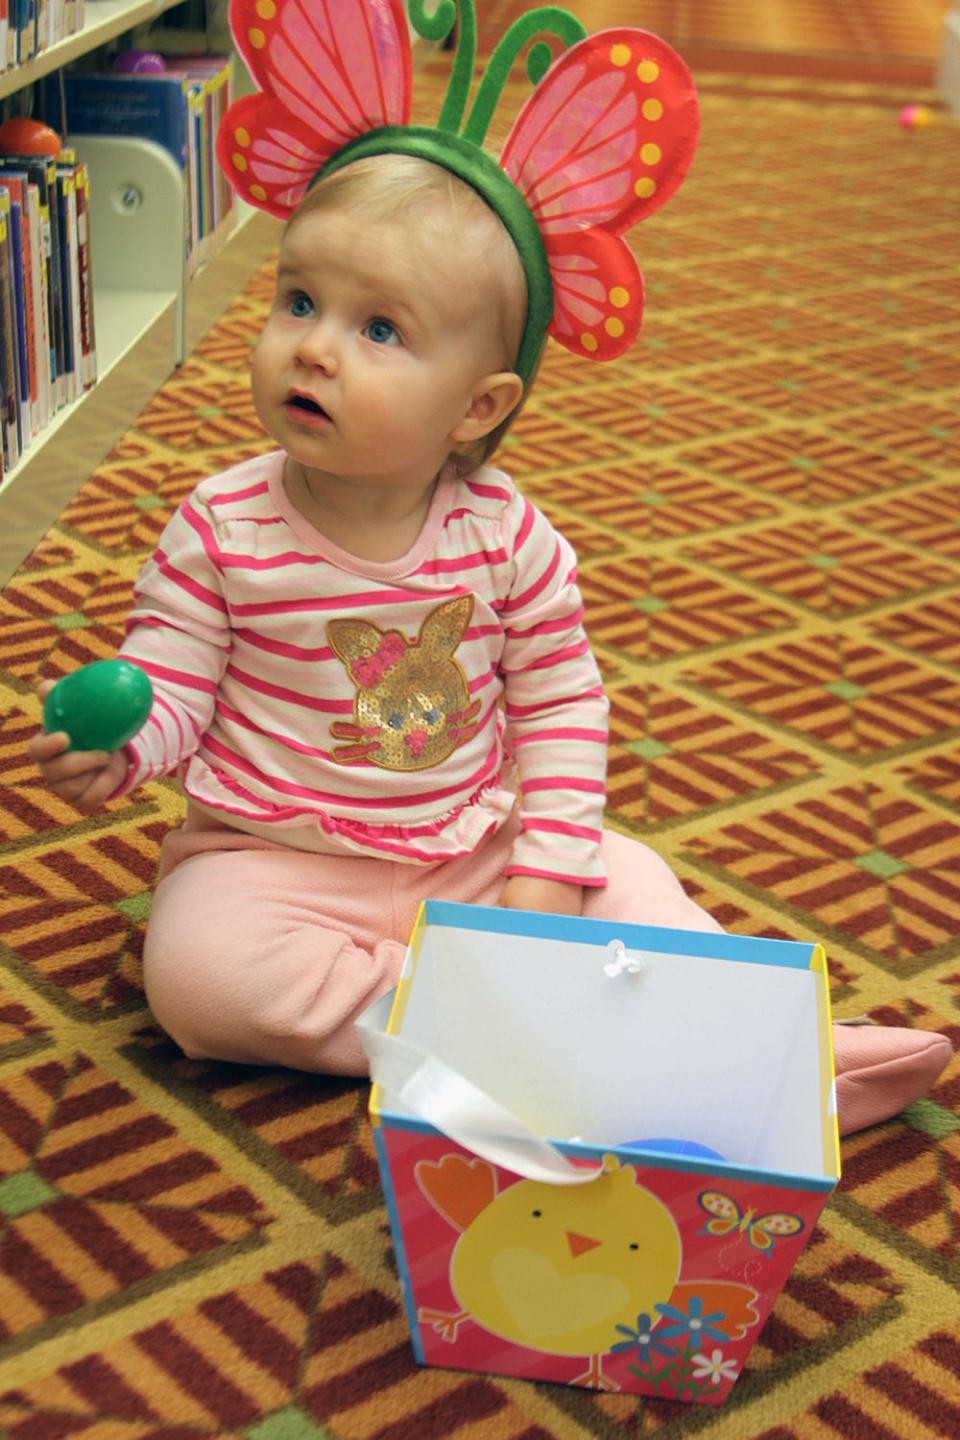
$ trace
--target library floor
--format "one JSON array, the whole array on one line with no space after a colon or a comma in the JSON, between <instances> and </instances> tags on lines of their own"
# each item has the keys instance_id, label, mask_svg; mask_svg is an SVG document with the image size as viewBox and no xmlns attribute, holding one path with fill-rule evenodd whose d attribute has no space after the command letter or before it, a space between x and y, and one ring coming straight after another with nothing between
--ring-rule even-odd
<instances>
[{"instance_id":1,"label":"library floor","mask_svg":"<svg viewBox=\"0 0 960 1440\"><path fill-rule=\"evenodd\" d=\"M247 363L272 290L269 259L89 479L5 590L0 605L0 838L0 1431L12 1437L247 1437L251 1440L673 1440L940 1440L960 1433L960 1057L929 1096L895 1120L843 1142L843 1176L723 1411L418 1367L412 1359L361 1083L186 1061L154 1027L140 989L139 960L159 839L183 812L173 781L153 783L85 821L42 790L22 751L39 718L34 683L115 651L138 568L176 505L200 478L267 447L249 402ZM701 151L682 194L635 236L650 293L643 340L626 360L596 372L552 349L534 397L501 460L578 548L589 627L612 701L609 823L658 847L694 895L734 933L820 940L828 952L835 1012L960 1036L960 287L954 255L960 130L941 116L924 131L901 132L895 113L917 90L772 78L699 74L705 123Z\"/></svg>"}]
</instances>

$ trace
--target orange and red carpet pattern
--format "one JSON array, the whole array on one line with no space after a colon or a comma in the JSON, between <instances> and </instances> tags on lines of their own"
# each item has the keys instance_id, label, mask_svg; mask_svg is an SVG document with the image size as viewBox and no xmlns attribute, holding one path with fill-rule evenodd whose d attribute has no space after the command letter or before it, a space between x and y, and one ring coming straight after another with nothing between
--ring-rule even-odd
<instances>
[{"instance_id":1,"label":"orange and red carpet pattern","mask_svg":"<svg viewBox=\"0 0 960 1440\"><path fill-rule=\"evenodd\" d=\"M153 1026L140 992L139 959L159 839L182 811L174 782L155 783L84 821L41 788L22 751L39 718L34 682L115 652L136 573L174 507L198 479L265 447L247 392L248 359L272 288L267 264L109 455L6 590L0 612L0 839L0 1432L14 1440L158 1440L232 1436L258 1440L588 1440L696 1435L724 1440L933 1440L960 1434L960 1060L910 1113L843 1143L844 1177L723 1411L415 1367L411 1356L360 1083L185 1061ZM636 236L650 287L645 337L628 361L596 370L555 350L502 460L578 546L591 632L612 698L610 822L659 846L693 892L733 931L823 940L830 956L836 1013L960 1035L960 285L955 264L958 132L945 123L906 135L896 127L898 96L856 88L800 102L775 82L752 81L740 100L705 76L703 148L683 194Z\"/></svg>"},{"instance_id":2,"label":"orange and red carpet pattern","mask_svg":"<svg viewBox=\"0 0 960 1440\"><path fill-rule=\"evenodd\" d=\"M682 50L695 70L714 68L737 72L839 77L907 85L932 85L941 42L943 20L953 0L770 0L577 0L566 7L574 10L591 32L612 24L635 25L658 33ZM481 0L482 41L488 49L494 36L528 8L526 0Z\"/></svg>"}]
</instances>

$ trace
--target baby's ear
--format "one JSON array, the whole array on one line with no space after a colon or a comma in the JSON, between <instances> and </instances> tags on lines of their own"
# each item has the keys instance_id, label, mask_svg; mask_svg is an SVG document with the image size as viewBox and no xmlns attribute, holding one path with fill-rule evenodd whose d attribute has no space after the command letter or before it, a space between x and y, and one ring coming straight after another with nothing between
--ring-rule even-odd
<instances>
[{"instance_id":1,"label":"baby's ear","mask_svg":"<svg viewBox=\"0 0 960 1440\"><path fill-rule=\"evenodd\" d=\"M482 377L474 387L470 404L463 419L455 425L448 435L451 440L462 443L481 439L492 431L506 418L519 402L523 393L523 383L519 376L511 372L496 372Z\"/></svg>"}]
</instances>

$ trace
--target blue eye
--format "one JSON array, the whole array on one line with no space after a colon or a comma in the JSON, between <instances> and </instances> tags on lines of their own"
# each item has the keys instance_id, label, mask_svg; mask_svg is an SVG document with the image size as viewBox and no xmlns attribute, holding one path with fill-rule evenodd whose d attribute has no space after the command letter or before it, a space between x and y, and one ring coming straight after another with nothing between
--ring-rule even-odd
<instances>
[{"instance_id":1,"label":"blue eye","mask_svg":"<svg viewBox=\"0 0 960 1440\"><path fill-rule=\"evenodd\" d=\"M363 334L376 344L387 345L399 345L401 341L399 334L391 322L379 317L375 317L366 325Z\"/></svg>"},{"instance_id":2,"label":"blue eye","mask_svg":"<svg viewBox=\"0 0 960 1440\"><path fill-rule=\"evenodd\" d=\"M296 292L288 298L287 307L288 313L295 318L309 318L313 312L313 304L309 297L303 292Z\"/></svg>"}]
</instances>

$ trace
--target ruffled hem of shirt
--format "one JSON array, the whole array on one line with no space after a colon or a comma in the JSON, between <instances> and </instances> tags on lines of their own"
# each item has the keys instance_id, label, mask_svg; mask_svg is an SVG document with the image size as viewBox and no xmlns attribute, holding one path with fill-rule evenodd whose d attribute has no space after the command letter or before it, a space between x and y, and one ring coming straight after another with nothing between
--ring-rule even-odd
<instances>
[{"instance_id":1,"label":"ruffled hem of shirt","mask_svg":"<svg viewBox=\"0 0 960 1440\"><path fill-rule=\"evenodd\" d=\"M483 839L503 825L517 801L514 792L502 785L500 775L494 777L457 807L441 816L410 823L388 822L378 824L349 816L334 816L316 806L294 805L280 807L250 791L240 782L194 757L184 779L184 789L189 798L240 830L245 824L275 832L279 841L298 831L299 848L312 849L308 842L311 834L318 839L317 849L342 848L344 852L425 864L452 859L474 852Z\"/></svg>"}]
</instances>

